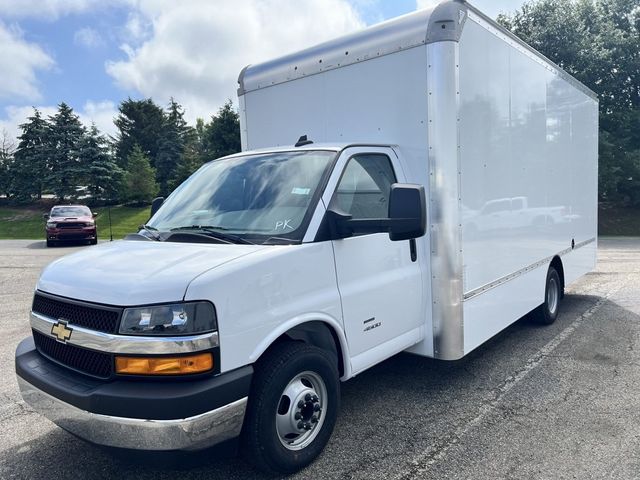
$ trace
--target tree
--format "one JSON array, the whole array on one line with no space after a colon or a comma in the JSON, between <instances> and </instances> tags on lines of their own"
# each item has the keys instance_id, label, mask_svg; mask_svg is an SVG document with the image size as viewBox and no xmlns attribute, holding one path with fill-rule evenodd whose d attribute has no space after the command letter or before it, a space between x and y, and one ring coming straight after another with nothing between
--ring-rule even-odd
<instances>
[{"instance_id":1,"label":"tree","mask_svg":"<svg viewBox=\"0 0 640 480\"><path fill-rule=\"evenodd\" d=\"M637 0L541 0L526 3L515 14L508 16L501 15L498 20L517 35L584 83L598 94L600 102L599 187L601 199L621 203L640 204L640 87L640 6Z\"/></svg>"},{"instance_id":2,"label":"tree","mask_svg":"<svg viewBox=\"0 0 640 480\"><path fill-rule=\"evenodd\" d=\"M124 174L121 193L121 197L126 203L130 203L138 205L148 204L157 195L159 188L155 180L156 176L155 168L151 167L149 159L138 145L134 145L132 150L127 159L127 170Z\"/></svg>"},{"instance_id":3,"label":"tree","mask_svg":"<svg viewBox=\"0 0 640 480\"><path fill-rule=\"evenodd\" d=\"M157 157L164 120L164 111L150 99L142 100L133 100L129 98L120 104L118 117L113 121L119 131L116 137L116 158L120 167L126 168L126 161L136 144L150 160L153 167Z\"/></svg>"},{"instance_id":4,"label":"tree","mask_svg":"<svg viewBox=\"0 0 640 480\"><path fill-rule=\"evenodd\" d=\"M103 199L113 199L117 196L118 187L122 181L122 176L124 172L118 166L114 158L109 150L109 146L105 137L101 135L95 124L92 124L84 139L81 148L80 157L88 189L94 200Z\"/></svg>"},{"instance_id":5,"label":"tree","mask_svg":"<svg viewBox=\"0 0 640 480\"><path fill-rule=\"evenodd\" d=\"M156 179L159 185L161 195L167 195L170 193L169 183L173 183L176 170L182 159L185 150L185 146L189 129L184 118L184 109L172 98L169 105L163 122L162 135L159 142L159 146L157 158L155 163L156 175Z\"/></svg>"},{"instance_id":6,"label":"tree","mask_svg":"<svg viewBox=\"0 0 640 480\"><path fill-rule=\"evenodd\" d=\"M8 133L4 128L0 133L0 195L4 195L8 197L10 193L11 179L10 175L13 161L13 156L15 152L15 142L10 137Z\"/></svg>"},{"instance_id":7,"label":"tree","mask_svg":"<svg viewBox=\"0 0 640 480\"><path fill-rule=\"evenodd\" d=\"M10 183L8 187L13 197L18 201L29 201L34 197L41 198L44 187L49 174L48 167L49 154L48 139L49 126L38 110L34 108L33 115L27 118L27 122L19 125L21 133L18 138L18 144L11 167Z\"/></svg>"},{"instance_id":8,"label":"tree","mask_svg":"<svg viewBox=\"0 0 640 480\"><path fill-rule=\"evenodd\" d=\"M76 194L78 188L86 178L80 159L80 153L81 147L84 142L85 129L78 117L66 103L62 102L59 106L57 113L49 118L49 125L46 143L49 150L49 174L47 180L47 187L61 200Z\"/></svg>"},{"instance_id":9,"label":"tree","mask_svg":"<svg viewBox=\"0 0 640 480\"><path fill-rule=\"evenodd\" d=\"M241 150L239 117L237 112L233 108L231 100L229 100L221 107L216 115L212 117L211 121L205 128L205 140L206 160L212 160L224 156L239 152Z\"/></svg>"}]
</instances>

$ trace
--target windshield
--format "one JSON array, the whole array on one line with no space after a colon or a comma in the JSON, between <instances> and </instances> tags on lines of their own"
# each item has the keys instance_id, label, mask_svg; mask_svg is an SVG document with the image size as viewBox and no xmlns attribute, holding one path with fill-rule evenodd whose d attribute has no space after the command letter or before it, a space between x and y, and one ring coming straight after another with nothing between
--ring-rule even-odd
<instances>
[{"instance_id":1,"label":"windshield","mask_svg":"<svg viewBox=\"0 0 640 480\"><path fill-rule=\"evenodd\" d=\"M264 241L273 237L301 242L314 205L317 201L316 194L321 185L321 180L337 153L330 151L303 151L299 152L284 152L250 155L217 160L204 165L177 189L165 202L146 226L162 231L199 228L220 231L254 241Z\"/></svg>"},{"instance_id":2,"label":"windshield","mask_svg":"<svg viewBox=\"0 0 640 480\"><path fill-rule=\"evenodd\" d=\"M55 217L72 217L87 216L91 216L91 213L88 207L53 207L50 213L50 216Z\"/></svg>"}]
</instances>

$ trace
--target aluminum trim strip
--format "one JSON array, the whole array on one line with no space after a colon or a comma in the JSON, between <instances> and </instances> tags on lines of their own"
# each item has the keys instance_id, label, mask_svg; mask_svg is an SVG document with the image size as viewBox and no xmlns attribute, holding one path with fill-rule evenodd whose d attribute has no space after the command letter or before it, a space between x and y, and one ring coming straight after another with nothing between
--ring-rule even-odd
<instances>
[{"instance_id":1,"label":"aluminum trim strip","mask_svg":"<svg viewBox=\"0 0 640 480\"><path fill-rule=\"evenodd\" d=\"M68 323L68 327L74 329L67 343L80 347L103 352L119 354L179 354L196 352L213 348L219 346L219 339L218 332L214 332L198 335L175 337L152 337L115 335L88 329ZM31 312L30 317L30 324L33 329L52 338L56 338L51 332L58 320L47 317L37 313Z\"/></svg>"},{"instance_id":2,"label":"aluminum trim strip","mask_svg":"<svg viewBox=\"0 0 640 480\"><path fill-rule=\"evenodd\" d=\"M577 243L573 247L570 247L527 266L510 274L504 276L494 281L467 292L463 296L463 302L483 293L500 285L516 278L537 268L550 262L556 256L562 256L567 254L574 250L585 246L596 241L595 236L593 238Z\"/></svg>"},{"instance_id":3,"label":"aluminum trim strip","mask_svg":"<svg viewBox=\"0 0 640 480\"><path fill-rule=\"evenodd\" d=\"M84 439L97 444L115 447L142 450L196 450L206 448L239 435L243 423L248 397L244 397L217 409L184 419L168 420L141 419L110 416L85 411L62 401L44 392L18 376L18 383L21 394L26 403L39 413L61 427Z\"/></svg>"}]
</instances>

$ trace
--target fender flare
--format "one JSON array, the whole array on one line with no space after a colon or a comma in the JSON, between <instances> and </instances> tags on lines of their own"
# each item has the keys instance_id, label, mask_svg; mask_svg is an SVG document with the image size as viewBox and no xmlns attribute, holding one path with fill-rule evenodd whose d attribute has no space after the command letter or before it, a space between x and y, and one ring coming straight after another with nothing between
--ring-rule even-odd
<instances>
[{"instance_id":1,"label":"fender flare","mask_svg":"<svg viewBox=\"0 0 640 480\"><path fill-rule=\"evenodd\" d=\"M249 357L250 363L255 363L260 357L277 339L290 330L298 326L311 322L320 322L326 324L336 335L340 344L344 369L344 373L340 380L345 381L352 376L352 370L347 340L340 322L325 313L319 312L314 312L296 316L280 324L266 337L258 344Z\"/></svg>"}]
</instances>

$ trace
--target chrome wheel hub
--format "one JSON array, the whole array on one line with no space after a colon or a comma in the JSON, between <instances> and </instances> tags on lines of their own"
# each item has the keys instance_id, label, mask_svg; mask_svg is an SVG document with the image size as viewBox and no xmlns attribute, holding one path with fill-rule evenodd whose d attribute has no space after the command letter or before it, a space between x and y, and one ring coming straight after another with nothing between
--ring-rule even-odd
<instances>
[{"instance_id":1,"label":"chrome wheel hub","mask_svg":"<svg viewBox=\"0 0 640 480\"><path fill-rule=\"evenodd\" d=\"M326 409L327 393L326 385L320 376L314 372L306 371L295 376L284 389L276 413L276 429L282 445L289 450L299 450L306 447L315 439L321 428L324 421L323 409Z\"/></svg>"},{"instance_id":2,"label":"chrome wheel hub","mask_svg":"<svg viewBox=\"0 0 640 480\"><path fill-rule=\"evenodd\" d=\"M549 284L547 294L547 305L550 313L555 314L558 307L559 292L558 285L555 278L551 278Z\"/></svg>"}]
</instances>

